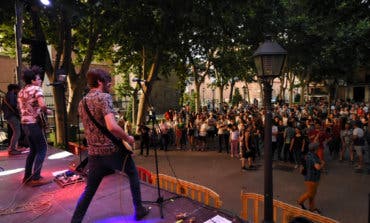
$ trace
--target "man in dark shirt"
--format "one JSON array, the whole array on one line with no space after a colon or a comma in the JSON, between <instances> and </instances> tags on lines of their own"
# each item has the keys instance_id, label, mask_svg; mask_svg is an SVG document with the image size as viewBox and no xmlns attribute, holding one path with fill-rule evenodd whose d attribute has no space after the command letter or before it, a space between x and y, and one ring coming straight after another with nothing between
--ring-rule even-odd
<instances>
[{"instance_id":1,"label":"man in dark shirt","mask_svg":"<svg viewBox=\"0 0 370 223\"><path fill-rule=\"evenodd\" d=\"M90 203L101 182L105 176L111 173L115 170L124 171L127 175L129 179L133 203L135 210L135 219L139 220L146 216L150 210L142 205L140 186L137 170L133 158L128 154L124 160L114 143L97 127L87 113L86 105L92 116L100 125L104 127L117 138L121 139L131 145L134 143L134 138L124 131L118 124L115 119L115 112L113 108L113 104L112 97L109 93L111 85L111 78L108 73L100 69L92 69L87 74L87 80L90 90L84 98L79 104L78 110L84 127L88 146L88 151L89 169L86 187L78 202L72 218L72 223L80 223L83 219Z\"/></svg>"}]
</instances>

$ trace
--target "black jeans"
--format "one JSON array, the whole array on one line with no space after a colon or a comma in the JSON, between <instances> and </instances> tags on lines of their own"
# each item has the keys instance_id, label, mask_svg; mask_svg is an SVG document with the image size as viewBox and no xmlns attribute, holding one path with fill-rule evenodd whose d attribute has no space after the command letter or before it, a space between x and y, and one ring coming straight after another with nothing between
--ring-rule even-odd
<instances>
[{"instance_id":1,"label":"black jeans","mask_svg":"<svg viewBox=\"0 0 370 223\"><path fill-rule=\"evenodd\" d=\"M47 142L43 131L39 125L35 123L31 124L22 124L22 127L29 142L30 146L30 151L27 157L26 161L25 170L25 174L23 180L25 181L32 180L36 180L40 179L41 175L41 171L43 164L47 151Z\"/></svg>"},{"instance_id":2,"label":"black jeans","mask_svg":"<svg viewBox=\"0 0 370 223\"><path fill-rule=\"evenodd\" d=\"M88 160L88 166L89 170L87 180L87 184L84 191L79 199L71 221L73 223L78 223L82 222L84 216L88 208L90 203L98 188L103 178L107 175L111 174L113 170L117 170L121 171L123 166L123 161L116 154L108 156L89 156ZM130 155L128 155L124 171L128 175L132 197L133 204L136 210L142 207L140 184L136 167L134 161Z\"/></svg>"},{"instance_id":3,"label":"black jeans","mask_svg":"<svg viewBox=\"0 0 370 223\"><path fill-rule=\"evenodd\" d=\"M218 135L219 143L219 152L222 152L223 148L222 144L224 144L226 152L229 153L229 134L225 133L224 134L220 134Z\"/></svg>"}]
</instances>

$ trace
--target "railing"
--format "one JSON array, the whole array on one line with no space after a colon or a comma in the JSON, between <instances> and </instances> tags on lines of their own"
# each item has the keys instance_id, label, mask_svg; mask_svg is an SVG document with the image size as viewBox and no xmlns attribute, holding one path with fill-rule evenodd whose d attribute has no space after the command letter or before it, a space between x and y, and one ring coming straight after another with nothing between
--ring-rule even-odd
<instances>
[{"instance_id":1,"label":"railing","mask_svg":"<svg viewBox=\"0 0 370 223\"><path fill-rule=\"evenodd\" d=\"M206 187L197 184L182 180L163 174L159 174L159 184L160 188L164 189L179 195L190 198L204 204L218 208L220 208L222 204L220 197L216 192ZM153 184L156 185L157 181L156 175L153 175Z\"/></svg>"},{"instance_id":2,"label":"railing","mask_svg":"<svg viewBox=\"0 0 370 223\"><path fill-rule=\"evenodd\" d=\"M277 200L273 200L273 204L274 214L273 218L275 223L287 223L295 217L304 217L316 223L340 223L333 219L299 208ZM264 196L259 194L251 193L247 193L243 191L241 193L242 206L241 217L245 220L249 220L250 222L257 223L261 222L260 218L263 213L262 205L263 207ZM250 210L248 210L250 204L252 204Z\"/></svg>"},{"instance_id":3,"label":"railing","mask_svg":"<svg viewBox=\"0 0 370 223\"><path fill-rule=\"evenodd\" d=\"M153 184L153 178L152 173L148 170L142 167L138 166L137 165L138 176L139 174L139 179L144 182L151 184Z\"/></svg>"}]
</instances>

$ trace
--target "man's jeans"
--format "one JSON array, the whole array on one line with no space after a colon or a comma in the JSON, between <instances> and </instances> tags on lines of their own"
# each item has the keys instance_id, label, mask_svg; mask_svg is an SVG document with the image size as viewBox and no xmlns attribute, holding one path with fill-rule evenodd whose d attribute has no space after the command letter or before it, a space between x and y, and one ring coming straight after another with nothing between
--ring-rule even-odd
<instances>
[{"instance_id":1,"label":"man's jeans","mask_svg":"<svg viewBox=\"0 0 370 223\"><path fill-rule=\"evenodd\" d=\"M8 126L12 129L12 136L9 142L9 146L8 149L9 151L16 150L18 145L18 141L20 137L21 133L20 126L20 122L19 118L15 116L12 116L7 119Z\"/></svg>"},{"instance_id":2,"label":"man's jeans","mask_svg":"<svg viewBox=\"0 0 370 223\"><path fill-rule=\"evenodd\" d=\"M123 162L117 155L112 155L108 156L88 156L88 166L89 170L88 173L87 184L83 193L79 199L71 221L73 223L78 223L82 222L84 216L88 208L90 203L98 188L103 178L113 172L111 170L122 170ZM132 196L132 200L135 208L135 210L142 207L141 197L140 184L136 167L134 161L130 155L128 155L124 171L129 178L131 192Z\"/></svg>"},{"instance_id":3,"label":"man's jeans","mask_svg":"<svg viewBox=\"0 0 370 223\"><path fill-rule=\"evenodd\" d=\"M41 175L40 175L43 163L46 155L47 147L47 142L44 134L42 128L36 123L31 124L22 124L22 127L27 138L30 146L30 151L26 160L25 173L24 177L24 181L29 180L36 180L40 179ZM32 166L33 168L33 175L32 172Z\"/></svg>"}]
</instances>

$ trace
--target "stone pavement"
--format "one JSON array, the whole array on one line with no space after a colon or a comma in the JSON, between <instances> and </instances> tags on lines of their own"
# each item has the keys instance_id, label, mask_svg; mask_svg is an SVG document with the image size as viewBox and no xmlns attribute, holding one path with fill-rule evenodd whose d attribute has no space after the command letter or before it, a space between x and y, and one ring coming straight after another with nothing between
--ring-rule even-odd
<instances>
[{"instance_id":1,"label":"stone pavement","mask_svg":"<svg viewBox=\"0 0 370 223\"><path fill-rule=\"evenodd\" d=\"M157 149L159 172L162 173L209 187L220 194L223 203L222 208L230 211L236 214L240 214L241 208L240 191L244 190L255 193L264 194L264 186L263 177L264 171L263 160L257 160L257 163L261 165L256 171L241 171L240 166L240 161L236 158L231 158L227 153L219 153L214 150L215 146L212 146L210 150L206 152L177 150L173 148L168 153ZM353 166L347 161L341 162L327 158L327 171L324 175L323 173L316 198L316 205L322 212L326 216L344 223L364 223L368 222L369 201L370 183L370 175L366 173L356 173ZM295 169L287 164L274 162L273 175L273 198L296 206L296 200L305 190L303 176ZM154 150L151 150L148 157L137 155L135 156L136 164L144 167L155 173L155 161ZM138 154L137 149L134 153Z\"/></svg>"}]
</instances>

